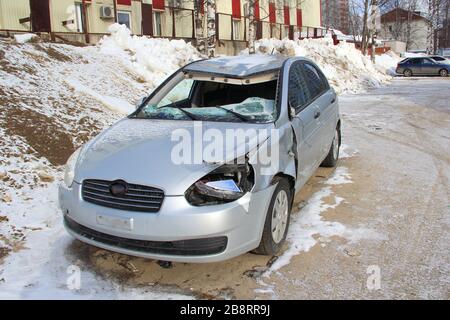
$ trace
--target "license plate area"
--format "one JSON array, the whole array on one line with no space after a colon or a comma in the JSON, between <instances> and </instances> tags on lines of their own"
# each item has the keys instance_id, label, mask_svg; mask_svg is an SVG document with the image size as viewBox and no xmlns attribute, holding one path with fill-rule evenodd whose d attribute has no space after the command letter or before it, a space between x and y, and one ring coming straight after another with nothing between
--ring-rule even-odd
<instances>
[{"instance_id":1,"label":"license plate area","mask_svg":"<svg viewBox=\"0 0 450 320\"><path fill-rule=\"evenodd\" d=\"M115 229L128 231L132 231L134 226L134 222L133 218L122 218L111 216L99 214L97 214L96 219L97 224Z\"/></svg>"}]
</instances>

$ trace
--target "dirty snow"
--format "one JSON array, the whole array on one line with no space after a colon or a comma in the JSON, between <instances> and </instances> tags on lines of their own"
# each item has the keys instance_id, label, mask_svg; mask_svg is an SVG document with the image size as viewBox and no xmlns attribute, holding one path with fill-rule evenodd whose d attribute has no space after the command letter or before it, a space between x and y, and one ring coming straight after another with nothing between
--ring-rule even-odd
<instances>
[{"instance_id":1,"label":"dirty snow","mask_svg":"<svg viewBox=\"0 0 450 320\"><path fill-rule=\"evenodd\" d=\"M134 106L141 97L150 93L158 83L185 63L199 58L188 44L161 39L152 42L154 52L159 52L153 64L160 67L151 80L148 58L142 66L136 63L141 60L135 56L144 55L145 41L114 35L110 38L105 38L99 46L81 47L37 41L30 42L0 39L0 144L0 298L46 298L69 299L111 298L176 299L193 297L153 288L129 288L120 286L82 269L81 290L68 290L66 283L68 277L67 268L78 263L69 252L72 239L64 230L60 213L57 204L57 185L62 180L63 164L74 150L104 129L134 110ZM127 39L128 44L119 44L120 39ZM159 54L168 48L173 48L165 55ZM133 41L139 43L132 52Z\"/></svg>"},{"instance_id":2,"label":"dirty snow","mask_svg":"<svg viewBox=\"0 0 450 320\"><path fill-rule=\"evenodd\" d=\"M14 35L14 38L16 42L22 44L30 41L38 35L34 34L26 33L24 34L18 34Z\"/></svg>"},{"instance_id":3,"label":"dirty snow","mask_svg":"<svg viewBox=\"0 0 450 320\"><path fill-rule=\"evenodd\" d=\"M287 237L288 247L277 259L262 276L267 277L290 263L291 259L302 252L307 252L319 242L319 238L324 242L331 241L330 238L334 236L338 236L349 240L350 242L365 239L381 240L385 238L374 230L362 227L355 228L346 226L339 222L325 220L322 216L327 210L335 208L346 200L336 195L331 187L327 186L318 191L310 198L305 206L297 212L292 212L289 229ZM352 183L347 168L343 167L338 167L330 178L325 181L324 184L337 186L341 184Z\"/></svg>"}]
</instances>

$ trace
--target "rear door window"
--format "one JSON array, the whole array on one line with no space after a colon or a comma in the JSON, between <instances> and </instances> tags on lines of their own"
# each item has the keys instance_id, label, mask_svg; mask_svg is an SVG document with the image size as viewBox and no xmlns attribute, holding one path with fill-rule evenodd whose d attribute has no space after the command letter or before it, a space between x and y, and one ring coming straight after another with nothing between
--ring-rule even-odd
<instances>
[{"instance_id":1,"label":"rear door window","mask_svg":"<svg viewBox=\"0 0 450 320\"><path fill-rule=\"evenodd\" d=\"M310 99L313 100L319 96L328 89L328 84L326 80L316 67L309 63L305 62L303 65L303 71L305 75L306 81L310 94Z\"/></svg>"}]
</instances>

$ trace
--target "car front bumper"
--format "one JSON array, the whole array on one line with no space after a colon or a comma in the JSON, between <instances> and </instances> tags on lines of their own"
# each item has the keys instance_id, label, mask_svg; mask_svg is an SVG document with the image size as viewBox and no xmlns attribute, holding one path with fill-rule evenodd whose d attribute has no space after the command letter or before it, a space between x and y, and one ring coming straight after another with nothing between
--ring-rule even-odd
<instances>
[{"instance_id":1,"label":"car front bumper","mask_svg":"<svg viewBox=\"0 0 450 320\"><path fill-rule=\"evenodd\" d=\"M271 186L261 191L248 193L236 201L220 205L196 207L189 204L183 196L166 196L158 213L137 212L121 210L100 206L84 201L81 196L81 185L75 182L70 189L60 184L59 191L59 201L61 209L64 215L65 227L70 234L81 241L98 247L117 252L130 255L161 260L183 262L213 262L229 259L249 251L257 247L260 241L267 211L275 186Z\"/></svg>"}]
</instances>

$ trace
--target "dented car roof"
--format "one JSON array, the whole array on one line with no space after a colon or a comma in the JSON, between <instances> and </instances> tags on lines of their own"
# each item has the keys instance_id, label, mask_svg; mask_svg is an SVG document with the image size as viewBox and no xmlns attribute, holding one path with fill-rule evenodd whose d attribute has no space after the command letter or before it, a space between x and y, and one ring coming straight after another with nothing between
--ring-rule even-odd
<instances>
[{"instance_id":1,"label":"dented car roof","mask_svg":"<svg viewBox=\"0 0 450 320\"><path fill-rule=\"evenodd\" d=\"M281 68L283 64L288 58L288 57L280 55L271 55L255 54L251 55L229 56L197 61L186 66L183 70L189 73L199 73L236 78L244 78L255 75L277 71Z\"/></svg>"}]
</instances>

